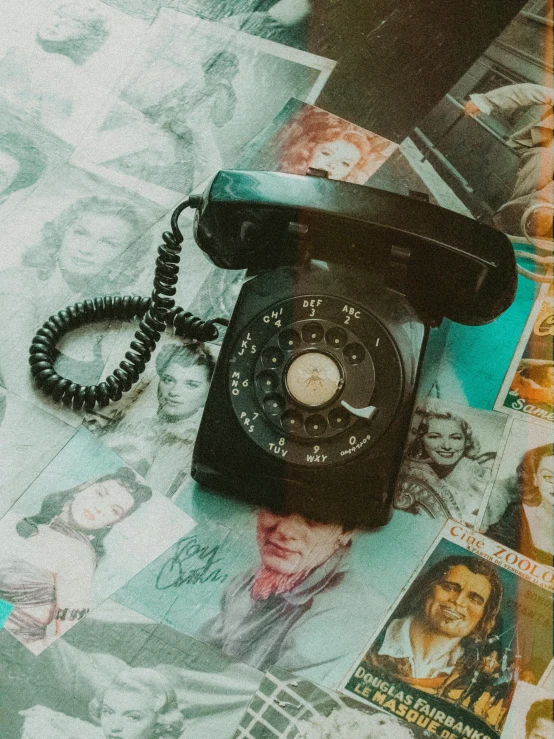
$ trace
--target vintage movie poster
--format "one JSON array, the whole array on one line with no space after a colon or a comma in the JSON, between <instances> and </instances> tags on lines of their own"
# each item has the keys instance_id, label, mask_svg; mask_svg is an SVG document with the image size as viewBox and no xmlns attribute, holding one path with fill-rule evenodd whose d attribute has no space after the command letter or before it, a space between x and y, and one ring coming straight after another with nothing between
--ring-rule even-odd
<instances>
[{"instance_id":1,"label":"vintage movie poster","mask_svg":"<svg viewBox=\"0 0 554 739\"><path fill-rule=\"evenodd\" d=\"M501 739L551 739L554 735L554 692L551 684L550 688L544 687L538 687L525 682L519 682L516 687L510 710L507 717Z\"/></svg>"},{"instance_id":2,"label":"vintage movie poster","mask_svg":"<svg viewBox=\"0 0 554 739\"><path fill-rule=\"evenodd\" d=\"M398 144L317 107L292 98L286 104L273 121L246 146L235 167L241 169L278 171L294 174L306 174L309 168L325 170L330 178L363 185L398 148Z\"/></svg>"},{"instance_id":3,"label":"vintage movie poster","mask_svg":"<svg viewBox=\"0 0 554 739\"><path fill-rule=\"evenodd\" d=\"M554 419L554 294L551 286L545 287L536 302L518 348L509 369L495 406L499 410L521 417L527 416L531 421L541 422L551 426Z\"/></svg>"},{"instance_id":4,"label":"vintage movie poster","mask_svg":"<svg viewBox=\"0 0 554 739\"><path fill-rule=\"evenodd\" d=\"M496 474L505 441L505 434L509 419L500 413L459 406L436 399L430 399L416 407L395 494L394 504L396 508L415 514L444 520L452 518L469 526L475 527L485 495Z\"/></svg>"},{"instance_id":5,"label":"vintage movie poster","mask_svg":"<svg viewBox=\"0 0 554 739\"><path fill-rule=\"evenodd\" d=\"M232 739L424 739L431 736L427 731L409 724L374 707L366 705L309 681L297 678L284 670L272 668L265 675L234 734Z\"/></svg>"},{"instance_id":6,"label":"vintage movie poster","mask_svg":"<svg viewBox=\"0 0 554 739\"><path fill-rule=\"evenodd\" d=\"M461 739L465 737L496 739L500 736L518 680L537 685L549 663L552 641L552 593L554 589L554 569L535 562L453 521L448 520L422 566L394 605L361 657L348 673L341 686L345 694L388 712L442 739Z\"/></svg>"}]
</instances>

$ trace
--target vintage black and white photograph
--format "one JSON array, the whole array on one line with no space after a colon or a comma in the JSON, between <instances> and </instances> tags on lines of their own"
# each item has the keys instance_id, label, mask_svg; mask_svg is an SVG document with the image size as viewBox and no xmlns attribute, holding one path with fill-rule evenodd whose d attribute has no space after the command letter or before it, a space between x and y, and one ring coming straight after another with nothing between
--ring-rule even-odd
<instances>
[{"instance_id":1,"label":"vintage black and white photograph","mask_svg":"<svg viewBox=\"0 0 554 739\"><path fill-rule=\"evenodd\" d=\"M105 409L100 409L86 416L85 425L99 440L117 454L131 467L144 477L147 482L164 495L172 499L189 480L194 443L208 392L217 354L217 347L193 341L184 342L176 338L163 339L152 359L153 369L141 377L140 383L129 396ZM125 351L118 341L106 365L110 372Z\"/></svg>"},{"instance_id":2,"label":"vintage black and white photograph","mask_svg":"<svg viewBox=\"0 0 554 739\"><path fill-rule=\"evenodd\" d=\"M100 603L171 546L194 526L192 519L155 491L131 469L122 465L120 459L97 441L85 430L79 430L44 470L37 470L38 476L0 522L2 548L0 567L0 599L14 606L3 628L35 654L39 654Z\"/></svg>"},{"instance_id":3,"label":"vintage black and white photograph","mask_svg":"<svg viewBox=\"0 0 554 739\"><path fill-rule=\"evenodd\" d=\"M413 725L330 690L304 680L300 680L285 671L274 668L266 673L232 739L423 739L431 735Z\"/></svg>"},{"instance_id":4,"label":"vintage black and white photograph","mask_svg":"<svg viewBox=\"0 0 554 739\"><path fill-rule=\"evenodd\" d=\"M72 150L69 146L45 129L26 113L9 105L0 95L0 221L18 209L24 207L23 202L38 184L42 177L47 175L50 171L69 159Z\"/></svg>"},{"instance_id":5,"label":"vintage black and white photograph","mask_svg":"<svg viewBox=\"0 0 554 739\"><path fill-rule=\"evenodd\" d=\"M109 94L139 44L149 24L137 18L131 18L98 0L49 0L45 2L7 3L3 21L3 51L0 60L0 93L12 104L34 117L45 127L72 145L76 145ZM26 23L21 23L22 14L26 19Z\"/></svg>"},{"instance_id":6,"label":"vintage black and white photograph","mask_svg":"<svg viewBox=\"0 0 554 739\"><path fill-rule=\"evenodd\" d=\"M3 462L0 466L0 516L4 515L24 492L37 476L66 444L75 432L74 427L53 417L36 406L23 400L16 395L0 388L0 458ZM41 444L35 444L35 432L42 440Z\"/></svg>"},{"instance_id":7,"label":"vintage black and white photograph","mask_svg":"<svg viewBox=\"0 0 554 739\"><path fill-rule=\"evenodd\" d=\"M0 385L14 393L38 403L44 400L36 392L26 368L29 346L36 331L50 315L81 300L108 294L138 294L135 285L143 273L152 274L155 245L139 239L163 214L163 210L151 203L71 166L65 165L45 178L26 202L33 218L23 211L3 225L3 236L14 246L0 256L0 306L4 318L0 332L4 348L0 361ZM73 332L60 345L56 365L62 374L70 374L74 381L86 384L98 381L115 335L106 325L98 324ZM59 409L65 419L76 424L78 416ZM44 406L57 413L53 405L45 402Z\"/></svg>"},{"instance_id":8,"label":"vintage black and white photograph","mask_svg":"<svg viewBox=\"0 0 554 739\"><path fill-rule=\"evenodd\" d=\"M450 404L433 399L415 408L411 426L411 433L408 440L395 494L395 508L417 514L444 520L451 518L467 525L476 525L485 494L496 473L502 452L508 420L503 414Z\"/></svg>"},{"instance_id":9,"label":"vintage black and white photograph","mask_svg":"<svg viewBox=\"0 0 554 739\"><path fill-rule=\"evenodd\" d=\"M554 694L552 689L540 688L524 682L519 682L516 687L511 708L508 714L504 730L502 734L502 739L551 739L554 735Z\"/></svg>"},{"instance_id":10,"label":"vintage black and white photograph","mask_svg":"<svg viewBox=\"0 0 554 739\"><path fill-rule=\"evenodd\" d=\"M308 45L311 14L314 4L313 0L205 0L173 0L172 6L183 12L195 15L209 20L216 21L251 34L300 49L306 49Z\"/></svg>"},{"instance_id":11,"label":"vintage black and white photograph","mask_svg":"<svg viewBox=\"0 0 554 739\"><path fill-rule=\"evenodd\" d=\"M553 192L552 187L552 163L553 95L551 62L545 49L550 43L551 5L540 0L530 0L479 59L470 67L452 89L414 131L414 142L477 218L489 222L509 234L534 243L552 239Z\"/></svg>"},{"instance_id":12,"label":"vintage black and white photograph","mask_svg":"<svg viewBox=\"0 0 554 739\"><path fill-rule=\"evenodd\" d=\"M50 648L38 656L31 655L5 631L0 631L0 657L3 666L0 688L4 700L0 724L3 739L140 739L225 739L231 735L264 675L252 668L227 658L204 644L150 620L112 601L107 601L81 621ZM27 670L33 671L33 683L27 680Z\"/></svg>"},{"instance_id":13,"label":"vintage black and white photograph","mask_svg":"<svg viewBox=\"0 0 554 739\"><path fill-rule=\"evenodd\" d=\"M149 31L144 43L121 81L119 96L102 122L78 149L74 159L110 176L114 181L133 187L170 207L177 193L184 194L223 167L232 167L245 144L271 121L291 96L310 102L314 101L334 66L334 62L272 43L177 11L162 9ZM255 105L252 95L254 80L256 87Z\"/></svg>"},{"instance_id":14,"label":"vintage black and white photograph","mask_svg":"<svg viewBox=\"0 0 554 739\"><path fill-rule=\"evenodd\" d=\"M363 185L398 148L397 144L351 123L315 106L307 104L292 98L268 126L248 144L237 163L237 168L286 172L293 174L305 174L311 168L326 171L329 178Z\"/></svg>"},{"instance_id":15,"label":"vintage black and white photograph","mask_svg":"<svg viewBox=\"0 0 554 739\"><path fill-rule=\"evenodd\" d=\"M554 444L551 428L524 421L514 420L506 445L496 481L490 493L481 527L487 535L502 544L546 565L553 566L554 532L552 518L552 507L554 503Z\"/></svg>"},{"instance_id":16,"label":"vintage black and white photograph","mask_svg":"<svg viewBox=\"0 0 554 739\"><path fill-rule=\"evenodd\" d=\"M402 554L408 546L415 556L422 557L436 535L437 523L422 518L421 525L415 526L411 515L397 510L388 529L372 532L352 531L335 524L320 524L296 514L278 515L265 509L253 510L241 503L212 495L200 489L191 501L189 485L174 501L195 519L201 521L193 532L129 582L117 595L118 602L196 638L232 657L263 671L274 665L334 689L367 639L368 629L376 628L388 602L398 594L412 569ZM379 575L381 567L387 567L387 579ZM346 620L349 625L347 632L343 627Z\"/></svg>"},{"instance_id":17,"label":"vintage black and white photograph","mask_svg":"<svg viewBox=\"0 0 554 739\"><path fill-rule=\"evenodd\" d=\"M151 23L155 19L161 7L173 7L175 0L101 0L108 5L122 11L127 15L143 19Z\"/></svg>"}]
</instances>

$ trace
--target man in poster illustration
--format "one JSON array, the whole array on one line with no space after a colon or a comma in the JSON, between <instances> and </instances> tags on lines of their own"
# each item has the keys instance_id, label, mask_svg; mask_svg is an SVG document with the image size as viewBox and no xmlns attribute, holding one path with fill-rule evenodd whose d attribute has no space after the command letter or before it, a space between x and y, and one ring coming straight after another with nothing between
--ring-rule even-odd
<instances>
[{"instance_id":1,"label":"man in poster illustration","mask_svg":"<svg viewBox=\"0 0 554 739\"><path fill-rule=\"evenodd\" d=\"M441 560L418 577L418 586L412 589L413 596L404 600L383 635L372 647L366 658L370 665L381 668L416 687L442 695L449 686L467 688L474 672L479 666L479 645L484 645L494 632L503 594L503 588L495 567L487 561L464 555L452 555Z\"/></svg>"},{"instance_id":2,"label":"man in poster illustration","mask_svg":"<svg viewBox=\"0 0 554 739\"><path fill-rule=\"evenodd\" d=\"M533 120L516 132L507 140L507 145L521 152L521 161L510 200L501 207L494 216L495 225L506 232L516 235L520 234L533 238L552 238L553 198L552 188L553 182L552 150L554 121L552 109L553 99L553 88L528 82L500 87L483 94L472 94L464 109L467 115L495 114L514 115L526 109L537 110Z\"/></svg>"},{"instance_id":3,"label":"man in poster illustration","mask_svg":"<svg viewBox=\"0 0 554 739\"><path fill-rule=\"evenodd\" d=\"M344 530L340 525L309 521L298 514L279 515L268 510L260 510L257 519L257 539L260 556L260 565L243 573L233 580L223 594L220 613L203 626L197 637L217 647L224 653L261 670L273 665L308 676L309 669L328 667L339 672L337 665L345 669L363 643L367 627L378 616L379 598L352 582L348 557L353 532ZM348 630L343 628L348 620Z\"/></svg>"}]
</instances>

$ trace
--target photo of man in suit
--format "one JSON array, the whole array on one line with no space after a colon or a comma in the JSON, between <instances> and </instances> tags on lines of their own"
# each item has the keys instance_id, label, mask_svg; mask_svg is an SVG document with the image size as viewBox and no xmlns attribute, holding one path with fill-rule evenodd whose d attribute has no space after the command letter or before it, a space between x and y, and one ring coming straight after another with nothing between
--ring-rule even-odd
<instances>
[{"instance_id":1,"label":"photo of man in suit","mask_svg":"<svg viewBox=\"0 0 554 739\"><path fill-rule=\"evenodd\" d=\"M472 94L463 109L467 116L495 115L513 116L526 110L530 111L530 120L512 134L506 144L520 153L520 163L511 195L508 201L501 206L494 216L494 223L496 227L509 233L534 238L552 238L553 198L552 192L553 182L553 136L554 118L552 110L553 98L552 87L530 83L520 83L500 87L486 93Z\"/></svg>"}]
</instances>

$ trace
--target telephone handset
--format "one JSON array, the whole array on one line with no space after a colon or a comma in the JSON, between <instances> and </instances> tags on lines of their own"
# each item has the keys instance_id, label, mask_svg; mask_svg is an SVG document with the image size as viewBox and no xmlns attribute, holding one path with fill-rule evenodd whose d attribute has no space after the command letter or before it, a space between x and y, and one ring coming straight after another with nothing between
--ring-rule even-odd
<instances>
[{"instance_id":1,"label":"telephone handset","mask_svg":"<svg viewBox=\"0 0 554 739\"><path fill-rule=\"evenodd\" d=\"M53 397L77 408L116 401L137 380L166 325L173 325L178 333L207 341L217 336L216 321L205 322L173 306L182 237L176 221L186 206L196 208L194 231L198 245L218 268L249 269L251 277L244 283L224 339L195 445L192 467L193 478L215 490L282 511L295 511L314 520L334 520L350 526L378 526L387 522L429 330L445 317L472 326L494 321L514 300L517 280L514 252L507 236L461 215L401 195L318 177L266 172L219 171L202 196L192 196L173 213L171 232L165 232L157 261L152 298L110 297L75 305L48 319L31 345L31 370L39 386ZM54 347L64 332L88 321L105 317L142 319L129 352L114 373L96 386L82 387L58 375L53 367Z\"/></svg>"}]
</instances>

